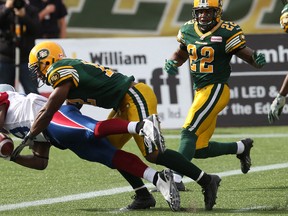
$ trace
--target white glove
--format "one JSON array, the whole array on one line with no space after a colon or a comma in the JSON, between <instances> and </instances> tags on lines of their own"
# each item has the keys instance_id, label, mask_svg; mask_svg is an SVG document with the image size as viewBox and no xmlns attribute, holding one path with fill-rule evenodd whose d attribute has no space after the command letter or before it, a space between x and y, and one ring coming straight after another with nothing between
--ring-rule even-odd
<instances>
[{"instance_id":1,"label":"white glove","mask_svg":"<svg viewBox=\"0 0 288 216\"><path fill-rule=\"evenodd\" d=\"M276 121L274 120L279 120L279 117L281 113L286 101L286 97L281 95L278 92L278 94L272 103L270 107L270 110L268 114L268 120L270 124L274 122Z\"/></svg>"}]
</instances>

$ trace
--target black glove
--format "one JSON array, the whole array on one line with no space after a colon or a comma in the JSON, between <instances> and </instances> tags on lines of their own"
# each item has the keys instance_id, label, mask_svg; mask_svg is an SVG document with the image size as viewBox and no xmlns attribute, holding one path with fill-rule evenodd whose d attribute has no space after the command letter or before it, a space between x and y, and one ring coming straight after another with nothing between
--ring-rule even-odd
<instances>
[{"instance_id":1,"label":"black glove","mask_svg":"<svg viewBox=\"0 0 288 216\"><path fill-rule=\"evenodd\" d=\"M10 157L10 161L15 161L16 157L20 154L24 147L28 146L32 147L34 142L33 141L33 137L30 136L30 132L28 132L28 133L24 138L20 145L15 148Z\"/></svg>"}]
</instances>

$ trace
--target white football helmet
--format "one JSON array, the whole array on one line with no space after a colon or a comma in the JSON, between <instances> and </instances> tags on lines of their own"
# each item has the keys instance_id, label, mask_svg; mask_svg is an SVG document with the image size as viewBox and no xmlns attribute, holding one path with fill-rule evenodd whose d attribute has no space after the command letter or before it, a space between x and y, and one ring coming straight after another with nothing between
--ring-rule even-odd
<instances>
[{"instance_id":1,"label":"white football helmet","mask_svg":"<svg viewBox=\"0 0 288 216\"><path fill-rule=\"evenodd\" d=\"M15 92L15 90L13 86L6 84L0 84L0 92L12 91Z\"/></svg>"}]
</instances>

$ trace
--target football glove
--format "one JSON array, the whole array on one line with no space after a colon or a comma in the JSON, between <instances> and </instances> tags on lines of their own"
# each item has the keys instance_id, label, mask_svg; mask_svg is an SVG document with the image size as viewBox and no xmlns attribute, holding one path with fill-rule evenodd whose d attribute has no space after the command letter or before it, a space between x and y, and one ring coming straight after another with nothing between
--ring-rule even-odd
<instances>
[{"instance_id":1,"label":"football glove","mask_svg":"<svg viewBox=\"0 0 288 216\"><path fill-rule=\"evenodd\" d=\"M279 94L278 94L274 100L273 101L270 107L270 110L268 114L268 120L270 124L274 122L276 121L274 120L279 120L279 117L282 111L286 101L286 97Z\"/></svg>"},{"instance_id":2,"label":"football glove","mask_svg":"<svg viewBox=\"0 0 288 216\"><path fill-rule=\"evenodd\" d=\"M283 30L287 33L288 33L288 4L286 4L281 12L280 21L280 25Z\"/></svg>"},{"instance_id":3,"label":"football glove","mask_svg":"<svg viewBox=\"0 0 288 216\"><path fill-rule=\"evenodd\" d=\"M15 148L10 157L10 161L14 161L24 148L24 147L29 146L30 148L32 147L34 143L33 139L30 135L30 131L24 138L20 145Z\"/></svg>"},{"instance_id":4,"label":"football glove","mask_svg":"<svg viewBox=\"0 0 288 216\"><path fill-rule=\"evenodd\" d=\"M165 63L164 69L168 74L172 75L176 75L178 73L177 64L178 62L175 60L167 60L166 58Z\"/></svg>"},{"instance_id":5,"label":"football glove","mask_svg":"<svg viewBox=\"0 0 288 216\"><path fill-rule=\"evenodd\" d=\"M258 53L255 51L252 56L253 59L258 68L262 68L266 63L265 55L262 53Z\"/></svg>"}]
</instances>

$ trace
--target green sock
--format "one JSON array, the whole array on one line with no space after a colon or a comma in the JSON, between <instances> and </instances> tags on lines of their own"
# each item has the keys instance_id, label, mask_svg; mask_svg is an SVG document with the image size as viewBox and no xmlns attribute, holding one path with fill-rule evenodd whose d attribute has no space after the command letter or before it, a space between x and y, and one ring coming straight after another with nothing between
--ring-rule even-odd
<instances>
[{"instance_id":1,"label":"green sock","mask_svg":"<svg viewBox=\"0 0 288 216\"><path fill-rule=\"evenodd\" d=\"M196 147L196 142L198 138L195 134L193 134L189 131L187 129L183 129L181 132L181 135L180 146L178 150L182 155L190 161L193 159L195 153Z\"/></svg>"},{"instance_id":2,"label":"green sock","mask_svg":"<svg viewBox=\"0 0 288 216\"><path fill-rule=\"evenodd\" d=\"M166 149L163 154L158 154L158 156L156 162L157 164L165 166L175 171L181 175L184 175L189 177L193 179L193 180L197 180L199 176L202 171L198 167L188 160L180 153L176 151L170 149Z\"/></svg>"},{"instance_id":3,"label":"green sock","mask_svg":"<svg viewBox=\"0 0 288 216\"><path fill-rule=\"evenodd\" d=\"M223 155L232 154L236 154L237 152L237 142L223 143L218 142L210 141L207 148L196 150L195 156L193 157L198 158L204 158L215 157Z\"/></svg>"}]
</instances>

